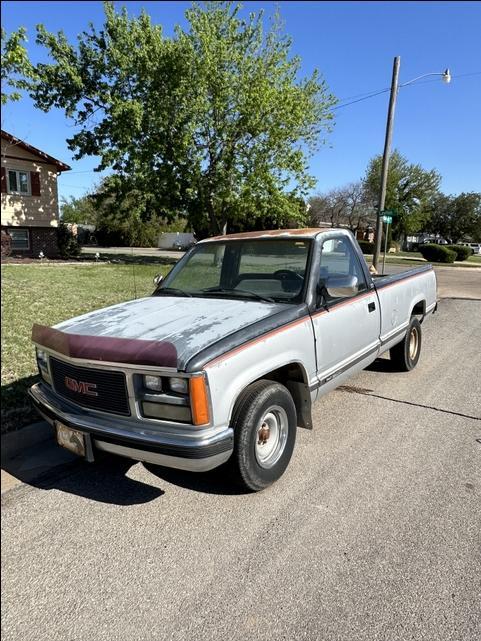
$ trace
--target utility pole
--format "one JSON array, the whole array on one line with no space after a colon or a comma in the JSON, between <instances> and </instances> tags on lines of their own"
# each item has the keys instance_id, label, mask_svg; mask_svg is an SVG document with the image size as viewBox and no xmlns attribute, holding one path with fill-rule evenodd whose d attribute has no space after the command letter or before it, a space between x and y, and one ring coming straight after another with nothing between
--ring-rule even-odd
<instances>
[{"instance_id":1,"label":"utility pole","mask_svg":"<svg viewBox=\"0 0 481 641\"><path fill-rule=\"evenodd\" d=\"M378 207L376 228L375 245L373 259L373 266L377 269L381 247L382 231L383 223L382 218L385 205L387 181L392 135L393 124L398 88L398 83L400 63L400 56L394 57L392 81L387 121L382 165L381 184L381 189Z\"/></svg>"}]
</instances>

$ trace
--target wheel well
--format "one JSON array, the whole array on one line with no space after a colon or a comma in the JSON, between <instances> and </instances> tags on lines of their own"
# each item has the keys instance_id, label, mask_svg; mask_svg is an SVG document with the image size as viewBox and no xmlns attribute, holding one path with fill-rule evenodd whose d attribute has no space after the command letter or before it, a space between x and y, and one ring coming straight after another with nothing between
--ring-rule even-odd
<instances>
[{"instance_id":1,"label":"wheel well","mask_svg":"<svg viewBox=\"0 0 481 641\"><path fill-rule=\"evenodd\" d=\"M421 316L420 320L419 318L420 323L422 323L424 319L426 311L426 300L422 300L417 303L414 306L411 313L411 317L414 316Z\"/></svg>"},{"instance_id":2,"label":"wheel well","mask_svg":"<svg viewBox=\"0 0 481 641\"><path fill-rule=\"evenodd\" d=\"M288 381L302 382L307 383L304 370L299 363L292 363L276 369L259 378L276 381L284 384Z\"/></svg>"},{"instance_id":3,"label":"wheel well","mask_svg":"<svg viewBox=\"0 0 481 641\"><path fill-rule=\"evenodd\" d=\"M265 374L260 378L262 379L275 381L284 385L288 389L292 396L296 408L299 426L312 430L311 403L311 399L308 381L306 373L303 367L298 363L290 363Z\"/></svg>"}]
</instances>

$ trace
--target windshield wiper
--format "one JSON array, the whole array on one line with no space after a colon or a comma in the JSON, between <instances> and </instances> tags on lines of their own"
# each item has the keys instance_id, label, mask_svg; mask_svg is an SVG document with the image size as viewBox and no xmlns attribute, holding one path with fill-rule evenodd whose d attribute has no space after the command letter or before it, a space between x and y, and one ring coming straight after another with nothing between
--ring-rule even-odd
<instances>
[{"instance_id":1,"label":"windshield wiper","mask_svg":"<svg viewBox=\"0 0 481 641\"><path fill-rule=\"evenodd\" d=\"M255 292L245 290L241 290L232 288L212 287L199 290L204 294L213 294L217 293L226 294L233 294L256 299L259 300L272 303L276 301L272 298L258 294Z\"/></svg>"},{"instance_id":2,"label":"windshield wiper","mask_svg":"<svg viewBox=\"0 0 481 641\"><path fill-rule=\"evenodd\" d=\"M192 294L183 290L176 288L168 287L164 287L155 291L155 295L159 295L164 293L168 295L172 294L174 295L178 295L188 297L192 297Z\"/></svg>"}]
</instances>

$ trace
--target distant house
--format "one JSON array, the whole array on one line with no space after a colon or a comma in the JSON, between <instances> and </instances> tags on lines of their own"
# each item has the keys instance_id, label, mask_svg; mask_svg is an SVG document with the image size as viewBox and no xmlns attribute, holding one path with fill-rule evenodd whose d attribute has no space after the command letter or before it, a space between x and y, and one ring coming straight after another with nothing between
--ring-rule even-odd
<instances>
[{"instance_id":1,"label":"distant house","mask_svg":"<svg viewBox=\"0 0 481 641\"><path fill-rule=\"evenodd\" d=\"M1 219L2 239L6 231L9 235L13 255L37 256L41 250L45 256L54 256L58 253L56 229L58 225L59 217L57 178L60 173L71 169L68 165L25 142L2 130L1 135Z\"/></svg>"}]
</instances>

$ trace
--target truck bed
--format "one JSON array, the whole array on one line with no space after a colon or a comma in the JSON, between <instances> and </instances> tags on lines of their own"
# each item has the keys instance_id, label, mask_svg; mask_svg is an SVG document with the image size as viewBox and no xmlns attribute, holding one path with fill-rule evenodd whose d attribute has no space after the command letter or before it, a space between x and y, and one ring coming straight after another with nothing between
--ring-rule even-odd
<instances>
[{"instance_id":1,"label":"truck bed","mask_svg":"<svg viewBox=\"0 0 481 641\"><path fill-rule=\"evenodd\" d=\"M378 296L381 313L381 326L380 337L382 345L394 342L402 332L406 329L413 311L424 316L434 310L437 302L436 291L436 279L432 265L428 264L391 275L373 276L373 282Z\"/></svg>"}]
</instances>

